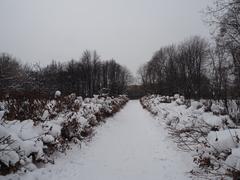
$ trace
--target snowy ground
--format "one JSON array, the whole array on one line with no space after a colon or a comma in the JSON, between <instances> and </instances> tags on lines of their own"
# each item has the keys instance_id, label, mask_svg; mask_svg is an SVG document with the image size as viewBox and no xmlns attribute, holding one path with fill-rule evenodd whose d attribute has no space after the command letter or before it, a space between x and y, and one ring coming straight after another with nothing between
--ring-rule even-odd
<instances>
[{"instance_id":1,"label":"snowy ground","mask_svg":"<svg viewBox=\"0 0 240 180\"><path fill-rule=\"evenodd\" d=\"M12 179L33 180L31 179L40 180L46 179L53 180L77 180L81 179L86 180L137 180L142 180L181 179L189 179L189 175L188 173L192 168L193 164L191 155L184 152L178 151L176 145L168 137L167 132L160 123L153 118L150 113L143 109L138 101L130 101L123 110L116 114L113 118L109 118L105 124L98 128L95 137L87 145L83 145L81 149L74 147L67 155L57 159L55 165L48 164L45 168L38 169L34 171L21 176L16 174L4 177L0 177L0 180Z\"/></svg>"}]
</instances>

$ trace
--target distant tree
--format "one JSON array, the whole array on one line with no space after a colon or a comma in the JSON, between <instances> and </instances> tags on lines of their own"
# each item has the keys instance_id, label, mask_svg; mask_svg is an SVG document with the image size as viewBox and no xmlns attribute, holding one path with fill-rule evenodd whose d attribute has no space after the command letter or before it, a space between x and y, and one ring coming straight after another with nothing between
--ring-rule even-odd
<instances>
[{"instance_id":1,"label":"distant tree","mask_svg":"<svg viewBox=\"0 0 240 180\"><path fill-rule=\"evenodd\" d=\"M207 93L202 93L203 89L203 85L207 85L202 81L207 79L204 73L204 65L208 58L208 43L203 39L197 36L195 36L185 41L178 46L177 47L173 45L162 48L153 55L152 59L139 69L138 73L141 78L143 85L144 89L149 93L157 93L169 95L177 92L183 94L187 97L198 98L202 97L202 95Z\"/></svg>"},{"instance_id":2,"label":"distant tree","mask_svg":"<svg viewBox=\"0 0 240 180\"><path fill-rule=\"evenodd\" d=\"M0 54L0 88L2 99L5 95L17 97L29 97L42 98L50 96L53 97L56 90L60 90L63 95L75 93L84 97L91 97L95 94L101 93L103 89L108 89L109 93L114 96L125 93L128 86L132 78L131 74L127 68L120 65L114 60L102 61L96 51L93 52L86 50L82 55L79 61L73 60L66 63L61 63L53 61L45 67L41 67L38 63L32 66L28 65L22 65L14 58L7 54Z\"/></svg>"},{"instance_id":3,"label":"distant tree","mask_svg":"<svg viewBox=\"0 0 240 180\"><path fill-rule=\"evenodd\" d=\"M182 44L181 44L179 48L180 58L181 56L179 63L183 63L185 74L186 81L185 82L185 92L186 96L191 97L200 98L201 96L201 87L203 74L203 70L204 64L207 60L208 54L207 47L208 49L208 43L203 39L197 36L195 36L186 41Z\"/></svg>"},{"instance_id":4,"label":"distant tree","mask_svg":"<svg viewBox=\"0 0 240 180\"><path fill-rule=\"evenodd\" d=\"M1 95L6 95L15 91L19 90L21 86L21 84L19 83L23 75L22 70L22 68L19 62L14 58L7 54L4 53L0 55L0 87Z\"/></svg>"}]
</instances>

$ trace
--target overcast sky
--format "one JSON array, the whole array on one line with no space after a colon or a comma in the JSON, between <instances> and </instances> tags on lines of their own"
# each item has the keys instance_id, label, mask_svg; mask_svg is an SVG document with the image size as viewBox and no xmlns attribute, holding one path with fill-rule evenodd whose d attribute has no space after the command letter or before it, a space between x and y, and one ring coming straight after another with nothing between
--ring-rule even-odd
<instances>
[{"instance_id":1,"label":"overcast sky","mask_svg":"<svg viewBox=\"0 0 240 180\"><path fill-rule=\"evenodd\" d=\"M22 62L39 62L44 66L53 59L60 61L67 61L73 58L78 60L84 50L96 50L103 60L113 58L121 64L127 66L134 74L139 66L150 59L154 52L162 46L181 41L192 35L200 35L204 37L209 37L209 32L208 28L202 21L202 16L201 11L205 9L207 5L211 4L212 0L0 0L0 52L6 52L22 60Z\"/></svg>"}]
</instances>

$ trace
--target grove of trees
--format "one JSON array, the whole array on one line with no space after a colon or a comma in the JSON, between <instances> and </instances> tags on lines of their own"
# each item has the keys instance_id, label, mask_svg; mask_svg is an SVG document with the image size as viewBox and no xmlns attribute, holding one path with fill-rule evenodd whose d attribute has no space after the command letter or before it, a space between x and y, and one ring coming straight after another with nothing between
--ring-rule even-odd
<instances>
[{"instance_id":1,"label":"grove of trees","mask_svg":"<svg viewBox=\"0 0 240 180\"><path fill-rule=\"evenodd\" d=\"M215 2L215 6L207 8L207 21L213 30L214 43L211 43L204 39L198 36L191 37L179 44L175 44L161 48L153 56L147 63L140 67L138 73L146 93L153 93L165 95L176 93L180 93L184 95L188 98L204 98L221 99L225 100L231 98L240 98L240 15L240 0L219 0Z\"/></svg>"},{"instance_id":2,"label":"grove of trees","mask_svg":"<svg viewBox=\"0 0 240 180\"><path fill-rule=\"evenodd\" d=\"M56 90L60 90L64 94L75 93L84 97L91 97L95 94L107 93L114 96L114 95L123 94L126 90L128 83L132 80L131 75L127 68L120 65L115 60L101 61L99 55L95 52L85 51L80 59L81 60L72 60L66 63L62 63L53 61L45 67L42 67L37 64L32 66L28 65L22 65L18 60L7 54L0 54L0 93L1 98L12 97L32 97L36 98L53 96Z\"/></svg>"},{"instance_id":3,"label":"grove of trees","mask_svg":"<svg viewBox=\"0 0 240 180\"><path fill-rule=\"evenodd\" d=\"M206 62L207 54L207 49L208 45L206 41L197 36L188 40L177 46L173 45L162 48L153 55L152 59L139 69L139 73L144 87L147 92L167 95L172 94L177 92L183 94L187 97L197 98L201 96L206 96L208 89L205 88L208 84L207 78L203 72L203 67Z\"/></svg>"}]
</instances>

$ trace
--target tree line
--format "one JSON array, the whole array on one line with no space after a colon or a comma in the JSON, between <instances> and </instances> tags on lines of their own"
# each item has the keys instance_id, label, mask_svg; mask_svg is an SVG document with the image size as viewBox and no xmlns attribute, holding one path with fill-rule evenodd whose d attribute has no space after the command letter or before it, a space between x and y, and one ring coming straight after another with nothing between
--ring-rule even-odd
<instances>
[{"instance_id":1,"label":"tree line","mask_svg":"<svg viewBox=\"0 0 240 180\"><path fill-rule=\"evenodd\" d=\"M47 98L54 95L55 91L59 90L64 94L75 93L84 97L91 97L95 94L101 94L106 93L113 96L125 93L128 83L131 81L132 77L127 68L120 65L114 60L101 61L100 56L95 52L87 51L84 52L79 60L72 60L66 63L63 63L52 61L48 66L42 67L38 64L30 66L29 64L25 65L21 64L16 58L4 53L0 55L0 86L1 98L12 97L22 97Z\"/></svg>"},{"instance_id":2,"label":"tree line","mask_svg":"<svg viewBox=\"0 0 240 180\"><path fill-rule=\"evenodd\" d=\"M240 0L219 0L215 2L215 6L207 8L207 21L214 29L214 43L210 42L203 38L198 36L191 37L179 44L175 44L164 47L157 51L147 63L140 67L138 73L146 93L153 93L167 95L175 93L180 93L184 95L188 98L201 98L222 99L235 98L240 97L240 22L239 18L240 14Z\"/></svg>"}]
</instances>

